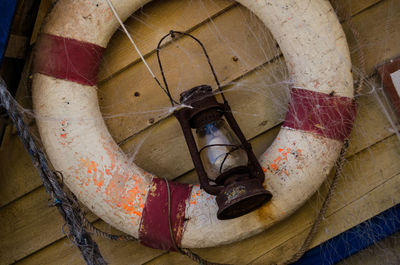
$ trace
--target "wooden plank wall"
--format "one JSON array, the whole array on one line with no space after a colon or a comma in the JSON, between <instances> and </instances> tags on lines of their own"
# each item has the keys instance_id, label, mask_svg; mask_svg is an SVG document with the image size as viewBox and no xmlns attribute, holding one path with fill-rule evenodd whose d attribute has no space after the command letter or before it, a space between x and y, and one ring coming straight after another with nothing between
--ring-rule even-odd
<instances>
[{"instance_id":1,"label":"wooden plank wall","mask_svg":"<svg viewBox=\"0 0 400 265\"><path fill-rule=\"evenodd\" d=\"M279 82L287 79L279 48L261 23L243 8L227 0L163 1L159 0L146 6L127 21L127 25L152 68L156 69L155 47L160 37L171 29L187 31L200 38L208 49L212 60L233 108L237 110L237 118L247 137L251 139L257 154L261 153L271 142L278 131L286 109L287 94L286 85ZM133 155L139 165L159 175L185 182L194 182L196 177L177 123L167 112L168 100L155 85L135 52L121 32L116 32L105 55L103 67L100 74L99 99L108 126L114 137L128 154ZM392 206L400 202L400 144L372 94L368 93L369 87L364 87L364 93L359 99L359 110L351 141L343 178L339 180L336 195L330 206L323 224L312 245L317 245ZM79 253L61 231L62 220L55 208L48 207L48 199L37 175L13 128L8 126L0 151L0 264L84 264ZM326 190L325 184L316 195L291 217L271 229L249 239L233 244L216 248L194 250L211 261L239 264L268 264L289 258L298 248L304 239L320 206ZM372 69L376 64L400 54L400 32L397 28L400 22L400 2L396 0L337 0L334 4L345 14L350 14L352 23L362 38L362 50L366 57L366 71L372 83L378 83ZM196 46L188 38L181 38L175 42L167 44L161 53L171 87L177 87L178 92L203 82L213 83L204 60ZM112 264L193 264L189 259L178 254L145 248L136 242L113 242L100 238L96 238L104 256ZM342 21L351 49L355 69L358 69L358 48L343 16ZM22 79L17 98L22 101L23 106L30 107L28 79ZM89 215L91 221L108 231L115 231L95 216ZM29 61L25 70L25 77L29 78ZM186 54L194 55L190 62Z\"/></svg>"}]
</instances>

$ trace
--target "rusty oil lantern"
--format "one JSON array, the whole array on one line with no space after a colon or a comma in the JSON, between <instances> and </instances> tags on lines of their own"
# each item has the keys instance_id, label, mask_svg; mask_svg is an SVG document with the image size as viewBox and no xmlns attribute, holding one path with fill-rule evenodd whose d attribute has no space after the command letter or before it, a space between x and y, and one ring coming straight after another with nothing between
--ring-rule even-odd
<instances>
[{"instance_id":1,"label":"rusty oil lantern","mask_svg":"<svg viewBox=\"0 0 400 265\"><path fill-rule=\"evenodd\" d=\"M173 112L180 124L196 171L198 175L201 187L208 193L216 196L216 201L219 208L217 218L222 220L235 218L248 213L258 208L271 199L271 193L263 188L263 184L265 176L261 166L252 150L251 144L246 140L233 115L231 109L222 92L219 82L204 46L199 40L190 34L170 30L170 33L164 36L160 41L157 48L157 55L161 72L165 86L164 89L174 107L177 102L173 100L168 88L159 56L160 46L163 40L170 35L173 39L176 34L186 35L192 38L201 46L209 64L224 103L219 103L213 94L210 85L200 85L181 93L180 98L181 107ZM194 129L196 133L197 142L193 134Z\"/></svg>"}]
</instances>

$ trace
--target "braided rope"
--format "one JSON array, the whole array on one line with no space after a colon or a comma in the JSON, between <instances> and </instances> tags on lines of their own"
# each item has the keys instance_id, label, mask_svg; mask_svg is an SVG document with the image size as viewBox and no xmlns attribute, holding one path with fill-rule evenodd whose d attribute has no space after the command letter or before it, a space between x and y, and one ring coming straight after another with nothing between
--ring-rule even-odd
<instances>
[{"instance_id":1,"label":"braided rope","mask_svg":"<svg viewBox=\"0 0 400 265\"><path fill-rule=\"evenodd\" d=\"M95 227L88 221L80 207L76 198L63 190L58 180L62 176L60 172L52 171L43 152L36 144L28 128L23 119L18 105L7 90L5 82L0 77L0 104L5 108L14 124L21 139L24 145L31 157L34 165L39 172L44 186L47 192L53 200L59 211L63 217L69 230L67 234L68 238L78 247L86 263L90 265L98 265L107 264L103 258L97 245L91 238L89 234L85 229L96 235L112 240L119 240L134 241L138 239L128 235L114 235L103 231ZM347 141L336 164L337 170L331 183L326 197L308 235L299 250L287 261L281 264L290 264L301 258L308 249L314 237L325 214L334 192L338 176L341 175L344 162L344 156L347 150L348 145ZM199 264L210 265L222 265L219 263L213 263L206 260L194 253L189 249L182 249L177 247L178 251ZM168 187L168 194L170 195L169 185ZM167 203L170 204L170 196ZM174 243L176 244L174 238L172 238Z\"/></svg>"},{"instance_id":2,"label":"braided rope","mask_svg":"<svg viewBox=\"0 0 400 265\"><path fill-rule=\"evenodd\" d=\"M10 94L3 79L0 76L0 105L4 107L15 126L25 148L31 157L33 164L38 171L46 191L54 202L53 206L56 206L65 221L65 225L68 229L67 236L80 251L85 261L89 265L103 265L107 264L103 258L98 247L84 227L83 224L88 221L83 217L83 214L76 199L63 190L62 186L58 180L61 174L52 170L49 165L46 157L44 153L36 143L31 134L27 125L24 121L18 105Z\"/></svg>"},{"instance_id":3,"label":"braided rope","mask_svg":"<svg viewBox=\"0 0 400 265\"><path fill-rule=\"evenodd\" d=\"M280 264L285 265L291 264L299 260L309 248L315 236L328 208L330 202L333 196L336 189L337 181L339 176L342 176L342 171L345 159L344 160L348 147L348 141L346 140L340 154L339 158L336 163L336 171L329 187L328 192L319 211L317 216L314 221L312 226L304 241L298 251L288 260Z\"/></svg>"},{"instance_id":4,"label":"braided rope","mask_svg":"<svg viewBox=\"0 0 400 265\"><path fill-rule=\"evenodd\" d=\"M199 264L204 265L228 265L230 264L225 264L209 262L193 252L189 249L185 248L180 248L176 242L173 233L171 221L171 193L169 184L168 179L164 178L167 187L168 197L168 220L170 236L174 247L177 251L183 255L185 255L191 259Z\"/></svg>"},{"instance_id":5,"label":"braided rope","mask_svg":"<svg viewBox=\"0 0 400 265\"><path fill-rule=\"evenodd\" d=\"M318 214L312 226L303 243L297 252L288 260L282 263L282 265L285 265L293 263L299 260L309 248L315 235L318 231L318 229L324 217L332 197L336 188L338 177L342 175L342 170L344 163L345 159L344 158L348 148L348 140L346 140L342 149L339 157L336 163L336 171L331 183L327 194L322 205ZM352 22L350 13L343 10L336 10L337 13L342 16L350 30L350 31L353 36L355 41L358 48L358 58L359 64L358 75L359 77L356 83L355 92L355 96L360 95L366 79L367 78L365 60L365 54L362 48L361 49L363 40L361 36L357 30ZM335 5L336 0L329 0Z\"/></svg>"},{"instance_id":6,"label":"braided rope","mask_svg":"<svg viewBox=\"0 0 400 265\"><path fill-rule=\"evenodd\" d=\"M54 201L53 205L57 207L60 213L63 217L69 230L67 236L79 249L86 263L92 265L103 264L107 264L103 258L97 245L91 238L86 229L93 234L111 240L115 240L136 241L137 239L128 235L116 235L105 232L97 228L90 223L81 209L77 200L72 193L65 192L58 180L62 176L60 172L56 172L51 170L48 164L47 159L43 152L36 144L28 128L23 119L18 105L9 93L6 87L4 80L0 77L0 105L6 109L17 130L20 137L24 145L31 157L34 165L39 172L44 186L47 192ZM338 177L342 174L342 169L344 162L344 156L347 150L348 143L346 141L336 165L337 169L330 185L326 196L319 212L307 236L299 250L288 260L281 264L284 265L293 263L300 259L309 248L316 233L323 219L335 190ZM365 80L366 75L365 70L365 57L363 51L359 49L360 75L356 89L356 94L359 94ZM219 263L213 263L206 260L194 253L189 249L182 249L177 247L178 251L199 264L210 265L224 265ZM361 38L351 21L349 14L344 14L345 22L349 27L355 39L357 47L361 47ZM168 204L170 204L170 190L167 182L168 192ZM176 245L175 241L170 230L173 243ZM170 209L168 209L170 218Z\"/></svg>"}]
</instances>

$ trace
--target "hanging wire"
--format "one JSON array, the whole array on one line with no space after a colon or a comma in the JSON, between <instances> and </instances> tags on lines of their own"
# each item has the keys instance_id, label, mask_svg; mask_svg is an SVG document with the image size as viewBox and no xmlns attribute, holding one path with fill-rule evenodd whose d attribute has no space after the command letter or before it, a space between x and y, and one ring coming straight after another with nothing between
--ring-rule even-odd
<instances>
[{"instance_id":1,"label":"hanging wire","mask_svg":"<svg viewBox=\"0 0 400 265\"><path fill-rule=\"evenodd\" d=\"M175 38L175 34L178 34L192 38L194 40L200 45L209 65L219 91L220 91L224 103L228 103L223 93L217 76L215 72L215 70L212 64L209 56L204 46L201 41L192 35L188 33L178 31L170 30L170 32L161 38L157 46L157 58L161 74L163 79L164 85L164 91L167 95L168 96L173 107L176 102L172 97L166 80L164 70L161 62L160 55L160 48L163 41L169 36L173 39Z\"/></svg>"},{"instance_id":2,"label":"hanging wire","mask_svg":"<svg viewBox=\"0 0 400 265\"><path fill-rule=\"evenodd\" d=\"M176 34L187 36L191 38L197 42L201 47L207 59L208 63L210 67L218 88L221 94L223 100L226 104L227 102L221 88L216 74L213 66L206 50L203 44L195 37L188 33L181 32L172 30L171 29L169 33L162 37L157 46L157 57L164 84L164 88L161 83L158 79L153 72L131 36L120 17L116 11L114 6L110 0L106 0L110 8L121 27L134 47L148 71L157 84L169 98L172 108L175 104L179 105L179 103L173 99L168 86L163 69L160 58L159 53L161 44L166 37L170 36L174 38Z\"/></svg>"},{"instance_id":3,"label":"hanging wire","mask_svg":"<svg viewBox=\"0 0 400 265\"><path fill-rule=\"evenodd\" d=\"M110 0L106 0L115 17L119 23L123 30L134 47L140 58L144 64L148 71L151 75L157 84L166 94L167 92L161 84L153 72L142 54L134 41L132 37L126 28L118 14L115 9L111 1Z\"/></svg>"}]
</instances>

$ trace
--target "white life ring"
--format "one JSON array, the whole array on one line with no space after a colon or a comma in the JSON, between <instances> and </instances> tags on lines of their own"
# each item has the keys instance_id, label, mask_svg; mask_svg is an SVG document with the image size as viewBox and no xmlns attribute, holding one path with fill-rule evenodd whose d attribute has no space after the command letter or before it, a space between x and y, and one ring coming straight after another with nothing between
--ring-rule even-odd
<instances>
[{"instance_id":1,"label":"white life ring","mask_svg":"<svg viewBox=\"0 0 400 265\"><path fill-rule=\"evenodd\" d=\"M286 120L274 142L259 159L266 172L265 184L273 195L272 200L261 208L241 217L231 220L218 221L216 200L197 186L170 183L172 194L172 216L174 236L180 247L198 248L215 246L240 240L260 232L293 213L318 189L332 168L338 156L344 139L349 136L355 114L350 56L345 36L332 7L327 0L285 0L273 1L239 0L238 2L256 14L271 31L281 48L294 84ZM146 245L167 249L172 248L167 219L165 182L131 163L109 134L99 109L97 96L96 75L102 51L118 26L105 0L59 0L49 16L39 40L33 80L33 104L41 137L47 153L54 167L63 173L65 183L88 208L109 224L139 239ZM120 17L124 19L151 0L112 0Z\"/></svg>"}]
</instances>

